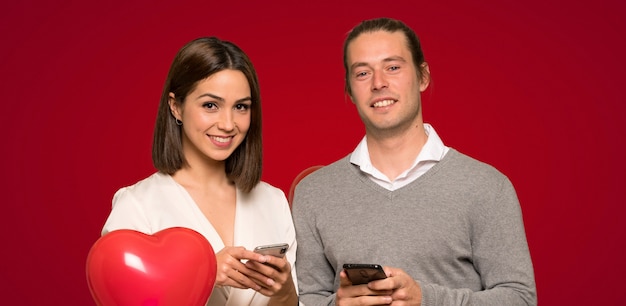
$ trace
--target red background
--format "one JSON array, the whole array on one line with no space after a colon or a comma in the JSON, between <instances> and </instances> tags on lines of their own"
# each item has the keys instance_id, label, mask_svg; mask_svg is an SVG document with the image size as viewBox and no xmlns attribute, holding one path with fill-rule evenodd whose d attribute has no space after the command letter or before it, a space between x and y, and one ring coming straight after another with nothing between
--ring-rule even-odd
<instances>
[{"instance_id":1,"label":"red background","mask_svg":"<svg viewBox=\"0 0 626 306\"><path fill-rule=\"evenodd\" d=\"M446 144L495 166L511 178L520 198L535 270L539 300L542 305L590 304L595 305L621 304L626 298L623 278L626 273L623 187L626 162L624 95L626 41L625 6L620 0L574 1L461 1L360 1L350 4L337 1L311 1L307 4L284 1L245 4L234 1L100 1L93 5L81 1L24 1L0 6L0 59L4 136L1 152L3 208L0 221L1 260L0 269L0 305L93 305L85 278L85 260L90 247L98 238L115 190L152 174L150 146L157 105L169 65L177 50L192 38L214 35L237 43L251 56L260 78L264 113L264 180L286 191L298 172L311 165L329 163L352 151L364 132L353 105L343 96L342 42L347 31L362 19L385 16L402 19L420 35L434 80L423 99L425 121L433 124Z\"/></svg>"}]
</instances>

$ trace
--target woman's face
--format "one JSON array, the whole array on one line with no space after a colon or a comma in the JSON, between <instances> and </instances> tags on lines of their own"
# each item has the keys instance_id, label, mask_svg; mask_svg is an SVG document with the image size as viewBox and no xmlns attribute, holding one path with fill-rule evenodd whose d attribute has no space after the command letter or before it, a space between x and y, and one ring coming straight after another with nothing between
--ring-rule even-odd
<instances>
[{"instance_id":1,"label":"woman's face","mask_svg":"<svg viewBox=\"0 0 626 306\"><path fill-rule=\"evenodd\" d=\"M185 157L191 165L198 161L206 160L213 161L225 161L244 140L250 126L251 110L251 93L249 84L245 76L241 71L227 69L216 73L203 80L199 81L195 89L189 93L182 105L175 102L173 93L170 93L170 108L176 118L182 121L182 146Z\"/></svg>"}]
</instances>

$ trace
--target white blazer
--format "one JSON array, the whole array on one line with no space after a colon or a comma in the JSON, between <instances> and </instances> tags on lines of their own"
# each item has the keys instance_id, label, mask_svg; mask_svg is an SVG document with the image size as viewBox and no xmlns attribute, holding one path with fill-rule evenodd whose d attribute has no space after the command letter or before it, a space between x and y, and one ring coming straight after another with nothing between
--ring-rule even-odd
<instances>
[{"instance_id":1,"label":"white blazer","mask_svg":"<svg viewBox=\"0 0 626 306\"><path fill-rule=\"evenodd\" d=\"M169 175L158 172L133 185L119 189L114 195L112 210L102 230L102 235L117 229L130 229L150 234L172 227L186 227L201 233L210 243L216 253L224 248L224 244L214 227L203 214L186 190ZM289 242L287 257L292 269L292 280L298 289L295 265L295 257L297 246L294 227L290 209L283 191L261 181L250 193L246 194L237 189L237 197L234 230L234 245L244 247L250 250L259 245ZM212 306L230 305L234 306L245 305L256 306L267 305L269 298L251 289L243 289L215 286L207 305Z\"/></svg>"}]
</instances>

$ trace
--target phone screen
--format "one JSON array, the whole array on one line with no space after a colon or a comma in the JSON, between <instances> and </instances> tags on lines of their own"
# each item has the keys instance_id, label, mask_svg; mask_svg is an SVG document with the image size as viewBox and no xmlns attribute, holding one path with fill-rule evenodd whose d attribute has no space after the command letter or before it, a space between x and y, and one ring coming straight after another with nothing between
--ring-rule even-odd
<instances>
[{"instance_id":1,"label":"phone screen","mask_svg":"<svg viewBox=\"0 0 626 306\"><path fill-rule=\"evenodd\" d=\"M347 275L349 280L355 285L365 284L375 280L383 279L387 277L381 265L375 264L344 264L343 267Z\"/></svg>"}]
</instances>

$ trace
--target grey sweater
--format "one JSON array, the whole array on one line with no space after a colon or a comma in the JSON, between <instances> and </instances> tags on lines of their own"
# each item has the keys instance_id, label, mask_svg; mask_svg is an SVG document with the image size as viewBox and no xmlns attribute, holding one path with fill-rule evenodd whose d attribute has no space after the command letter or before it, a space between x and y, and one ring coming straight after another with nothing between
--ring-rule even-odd
<instances>
[{"instance_id":1,"label":"grey sweater","mask_svg":"<svg viewBox=\"0 0 626 306\"><path fill-rule=\"evenodd\" d=\"M440 162L412 183L394 191L387 190L373 182L354 165L350 163L348 156L305 177L296 187L293 205L293 212L298 244L296 264L301 301L307 306L322 305L334 305L335 291L339 284L339 273L344 263L374 263L403 269L421 285L423 296L422 305L536 305L536 292L533 269L525 234L521 211L515 191L509 179L490 166L451 149Z\"/></svg>"}]
</instances>

